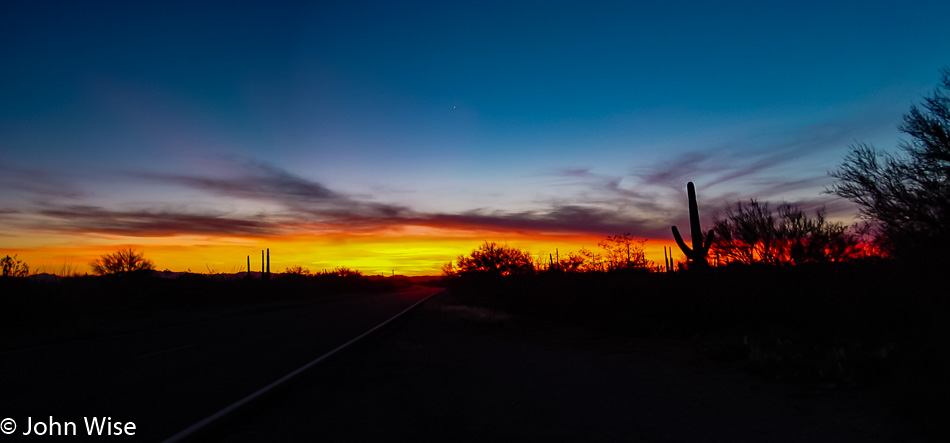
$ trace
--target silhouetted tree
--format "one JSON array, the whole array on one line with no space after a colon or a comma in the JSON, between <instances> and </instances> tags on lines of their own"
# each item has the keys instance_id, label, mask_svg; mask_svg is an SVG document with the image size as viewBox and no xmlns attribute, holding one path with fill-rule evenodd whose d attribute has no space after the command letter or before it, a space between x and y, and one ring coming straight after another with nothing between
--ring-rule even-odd
<instances>
[{"instance_id":1,"label":"silhouetted tree","mask_svg":"<svg viewBox=\"0 0 950 443\"><path fill-rule=\"evenodd\" d=\"M302 276L306 276L311 274L310 270L299 265L295 265L285 269L284 274Z\"/></svg>"},{"instance_id":2,"label":"silhouetted tree","mask_svg":"<svg viewBox=\"0 0 950 443\"><path fill-rule=\"evenodd\" d=\"M119 250L114 253L101 255L101 257L89 263L93 270L98 275L105 275L150 270L154 270L154 263L150 260L145 258L144 253L139 252L130 247L128 248Z\"/></svg>"},{"instance_id":3,"label":"silhouetted tree","mask_svg":"<svg viewBox=\"0 0 950 443\"><path fill-rule=\"evenodd\" d=\"M886 255L885 248L881 243L883 237L880 232L880 224L872 220L862 220L864 221L854 223L851 228L851 231L857 239L860 249L859 254L863 257L882 257Z\"/></svg>"},{"instance_id":4,"label":"silhouetted tree","mask_svg":"<svg viewBox=\"0 0 950 443\"><path fill-rule=\"evenodd\" d=\"M534 271L532 256L526 251L493 242L486 242L466 256L459 256L456 261L455 274L483 274L507 276L508 275L527 274Z\"/></svg>"},{"instance_id":5,"label":"silhouetted tree","mask_svg":"<svg viewBox=\"0 0 950 443\"><path fill-rule=\"evenodd\" d=\"M342 266L338 266L331 272L334 274L341 277L358 277L362 276L362 272L358 270L352 269Z\"/></svg>"},{"instance_id":6,"label":"silhouetted tree","mask_svg":"<svg viewBox=\"0 0 950 443\"><path fill-rule=\"evenodd\" d=\"M825 217L823 208L817 210L814 217L809 217L800 209L786 203L779 206L777 216L777 236L778 240L776 260L781 263L789 263L796 264L822 262L835 262L858 257L859 243L857 237L853 234L841 223L828 222Z\"/></svg>"},{"instance_id":7,"label":"silhouetted tree","mask_svg":"<svg viewBox=\"0 0 950 443\"><path fill-rule=\"evenodd\" d=\"M0 260L0 268L2 268L2 277L26 277L29 273L29 266L24 262L18 259L16 253L13 257L7 256Z\"/></svg>"},{"instance_id":8,"label":"silhouetted tree","mask_svg":"<svg viewBox=\"0 0 950 443\"><path fill-rule=\"evenodd\" d=\"M595 252L582 247L578 252L578 254L581 259L580 269L585 272L594 272L607 270L606 269L603 258L601 254Z\"/></svg>"},{"instance_id":9,"label":"silhouetted tree","mask_svg":"<svg viewBox=\"0 0 950 443\"><path fill-rule=\"evenodd\" d=\"M723 218L717 216L714 222L714 229L719 235L713 246L713 251L728 262L778 264L796 264L845 260L858 256L858 240L841 224L826 221L823 210L819 209L812 218L798 208L786 203L779 206L778 210L773 212L767 203L760 203L753 199L747 203L737 202L734 207L728 207Z\"/></svg>"},{"instance_id":10,"label":"silhouetted tree","mask_svg":"<svg viewBox=\"0 0 950 443\"><path fill-rule=\"evenodd\" d=\"M456 277L459 275L459 271L454 261L449 261L442 266L441 269L443 276L448 277Z\"/></svg>"},{"instance_id":11,"label":"silhouetted tree","mask_svg":"<svg viewBox=\"0 0 950 443\"><path fill-rule=\"evenodd\" d=\"M862 217L878 222L880 235L879 242L892 254L904 257L934 257L950 246L950 237L946 234L950 228L950 68L942 70L942 80L931 97L926 97L922 107L912 106L899 129L912 138L899 144L902 154L893 155L876 149L864 143L853 145L841 166L830 174L839 180L830 191L860 205Z\"/></svg>"},{"instance_id":12,"label":"silhouetted tree","mask_svg":"<svg viewBox=\"0 0 950 443\"><path fill-rule=\"evenodd\" d=\"M738 262L748 264L758 262L773 263L773 248L775 244L775 223L774 216L766 203L761 204L753 199L747 204L738 201L734 207L728 207L725 211L725 217L721 218L717 215L714 220L714 230L718 235L713 245L713 250L728 262Z\"/></svg>"},{"instance_id":13,"label":"silhouetted tree","mask_svg":"<svg viewBox=\"0 0 950 443\"><path fill-rule=\"evenodd\" d=\"M566 256L560 259L559 264L559 269L568 272L582 272L585 261L585 257L577 253L569 252Z\"/></svg>"},{"instance_id":14,"label":"silhouetted tree","mask_svg":"<svg viewBox=\"0 0 950 443\"><path fill-rule=\"evenodd\" d=\"M609 236L597 244L605 251L604 255L607 261L608 269L612 270L617 269L640 268L646 267L646 263L644 249L644 245L647 239L639 239L628 233Z\"/></svg>"}]
</instances>

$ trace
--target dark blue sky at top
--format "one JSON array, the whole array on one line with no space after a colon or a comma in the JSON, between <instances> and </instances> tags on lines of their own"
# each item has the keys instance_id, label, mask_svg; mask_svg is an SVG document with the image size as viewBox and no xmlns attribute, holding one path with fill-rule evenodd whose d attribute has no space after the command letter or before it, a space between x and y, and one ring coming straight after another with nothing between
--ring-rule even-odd
<instances>
[{"instance_id":1,"label":"dark blue sky at top","mask_svg":"<svg viewBox=\"0 0 950 443\"><path fill-rule=\"evenodd\" d=\"M950 65L950 43L945 29L950 3L942 1L736 2L185 2L5 2L0 8L0 158L8 180L47 173L94 205L185 206L188 210L267 211L273 202L236 202L223 206L202 191L142 178L142 174L241 175L257 162L355 198L449 213L477 210L542 214L564 205L586 205L642 219L667 217L661 198L681 195L686 180L704 183L714 205L746 195L816 202L828 182L826 174L856 140L895 146L900 115L936 85L941 67ZM10 182L0 205L28 212L29 202L49 204L53 196L36 197L34 187Z\"/></svg>"}]
</instances>

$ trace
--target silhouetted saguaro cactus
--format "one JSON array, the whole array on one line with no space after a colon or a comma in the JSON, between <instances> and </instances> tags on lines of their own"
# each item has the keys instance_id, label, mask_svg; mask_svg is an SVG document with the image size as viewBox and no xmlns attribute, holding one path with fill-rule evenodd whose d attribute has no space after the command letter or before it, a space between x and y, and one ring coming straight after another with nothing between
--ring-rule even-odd
<instances>
[{"instance_id":1,"label":"silhouetted saguaro cactus","mask_svg":"<svg viewBox=\"0 0 950 443\"><path fill-rule=\"evenodd\" d=\"M267 252L266 259L266 270L265 279L269 280L271 276L270 265L270 259L269 248L267 248L266 251Z\"/></svg>"},{"instance_id":2,"label":"silhouetted saguaro cactus","mask_svg":"<svg viewBox=\"0 0 950 443\"><path fill-rule=\"evenodd\" d=\"M664 246L664 260L665 272L669 273L673 271L673 266L672 249ZM669 252L667 252L668 250L669 248Z\"/></svg>"},{"instance_id":3,"label":"silhouetted saguaro cactus","mask_svg":"<svg viewBox=\"0 0 950 443\"><path fill-rule=\"evenodd\" d=\"M713 240L714 235L714 231L710 230L704 238L700 225L699 213L694 184L690 181L687 185L691 234L692 248L686 245L676 226L672 226L672 231L675 240L691 264L698 268L703 268L708 266L706 255L707 255Z\"/></svg>"}]
</instances>

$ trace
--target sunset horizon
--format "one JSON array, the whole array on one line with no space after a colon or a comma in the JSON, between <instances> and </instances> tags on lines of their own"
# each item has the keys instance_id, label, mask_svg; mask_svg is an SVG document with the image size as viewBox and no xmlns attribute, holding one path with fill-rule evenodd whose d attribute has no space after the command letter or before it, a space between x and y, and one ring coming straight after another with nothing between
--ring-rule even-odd
<instances>
[{"instance_id":1,"label":"sunset horizon","mask_svg":"<svg viewBox=\"0 0 950 443\"><path fill-rule=\"evenodd\" d=\"M440 276L444 265L488 242L511 246L531 253L539 264L547 264L550 258L559 255L563 258L584 249L598 253L602 252L599 245L608 235L550 235L513 233L502 235L493 235L465 230L436 229L423 227L409 227L386 233L373 233L257 238L210 238L197 236L185 237L119 238L104 236L79 247L72 243L66 246L55 246L39 249L12 249L0 251L8 255L15 255L29 265L33 274L46 273L61 276L94 274L88 264L102 255L130 247L153 261L156 270L205 274L233 274L247 271L247 260L251 263L250 272L260 272L262 263L261 252L270 250L272 273L281 273L297 265L316 275L340 267L359 271L365 275ZM644 243L646 259L657 267L664 261L664 248L673 248L677 262L685 262L685 258L672 239L654 239L640 238ZM413 234L406 231L422 231Z\"/></svg>"},{"instance_id":2,"label":"sunset horizon","mask_svg":"<svg viewBox=\"0 0 950 443\"><path fill-rule=\"evenodd\" d=\"M90 260L124 246L139 248L161 269L209 273L239 270L262 249L272 248L275 272L298 265L316 272L342 265L369 274L439 275L441 266L487 241L506 243L538 255L596 249L605 236L629 233L645 240L647 260L662 263L664 247L674 246L670 226L686 224L685 183L696 182L703 224L737 201L788 202L811 214L823 207L829 219L849 226L857 220L857 206L826 191L835 183L830 175L857 140L895 153L902 136L897 128L908 105L931 91L950 47L935 24L945 4L873 2L857 10L835 2L817 9L789 4L755 7L741 2L715 6L693 1L679 6L607 3L578 9L569 3L378 4L193 7L177 3L136 7L8 2L3 7L2 46L9 66L0 75L0 255L15 255L37 272L88 272ZM864 32L869 28L888 26L888 33Z\"/></svg>"},{"instance_id":3,"label":"sunset horizon","mask_svg":"<svg viewBox=\"0 0 950 443\"><path fill-rule=\"evenodd\" d=\"M661 441L666 442L950 442L950 321L948 254L950 247L950 0L727 0L229 1L3 0L0 4L0 234L0 434L16 439L127 437L134 441L349 442Z\"/></svg>"}]
</instances>

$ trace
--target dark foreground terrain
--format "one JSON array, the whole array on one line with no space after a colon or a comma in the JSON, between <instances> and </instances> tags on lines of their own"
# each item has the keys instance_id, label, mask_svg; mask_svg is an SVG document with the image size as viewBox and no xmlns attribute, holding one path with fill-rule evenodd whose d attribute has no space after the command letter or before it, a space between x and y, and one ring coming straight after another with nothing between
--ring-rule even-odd
<instances>
[{"instance_id":1,"label":"dark foreground terrain","mask_svg":"<svg viewBox=\"0 0 950 443\"><path fill-rule=\"evenodd\" d=\"M874 391L818 389L751 376L729 364L699 355L686 343L674 340L639 339L556 323L517 317L504 310L474 306L451 294L441 294L427 301L403 320L297 379L293 384L227 420L202 438L225 441L488 441L841 442L926 441L877 398Z\"/></svg>"},{"instance_id":2,"label":"dark foreground terrain","mask_svg":"<svg viewBox=\"0 0 950 443\"><path fill-rule=\"evenodd\" d=\"M293 289L285 284L249 282L257 291L255 297L227 300L227 295L190 293L192 303L182 303L182 294L168 294L160 313L150 317L148 307L157 301L150 292L169 283L147 279L118 282L118 287L140 289L126 294L100 290L115 287L113 282L78 282L99 289L90 299L104 304L81 307L59 291L72 286L42 288L35 296L49 304L42 306L53 318L76 319L69 323L75 330L53 324L21 325L22 329L10 330L20 337L61 338L44 344L30 343L0 352L0 419L10 418L17 424L15 433L0 438L30 440L49 438L89 439L84 421L93 418L135 424L134 435L120 438L141 441L161 441L251 394L343 344L438 290L434 288L414 288L357 293L278 293ZM102 321L121 318L123 313L141 324L105 323L100 330L75 326L90 318ZM61 423L39 428L40 435L23 435L29 422ZM198 288L234 288L228 284L199 282ZM20 300L20 304L36 304L36 300ZM185 282L185 286L193 290L196 282ZM25 318L36 313L21 313Z\"/></svg>"},{"instance_id":3,"label":"dark foreground terrain","mask_svg":"<svg viewBox=\"0 0 950 443\"><path fill-rule=\"evenodd\" d=\"M950 362L950 304L945 289L949 278L941 273L877 263L803 268L735 268L676 274L619 273L597 274L542 273L518 276L467 276L448 282L448 289L357 344L333 356L191 437L198 441L683 441L869 442L882 441L945 441ZM171 281L148 279L79 280L47 286L5 281L4 317L0 417L38 417L81 422L84 416L105 416L138 423L137 441L165 439L309 362L434 292L435 288L402 289L363 280L344 282L302 278L270 281L218 281L193 277Z\"/></svg>"}]
</instances>

